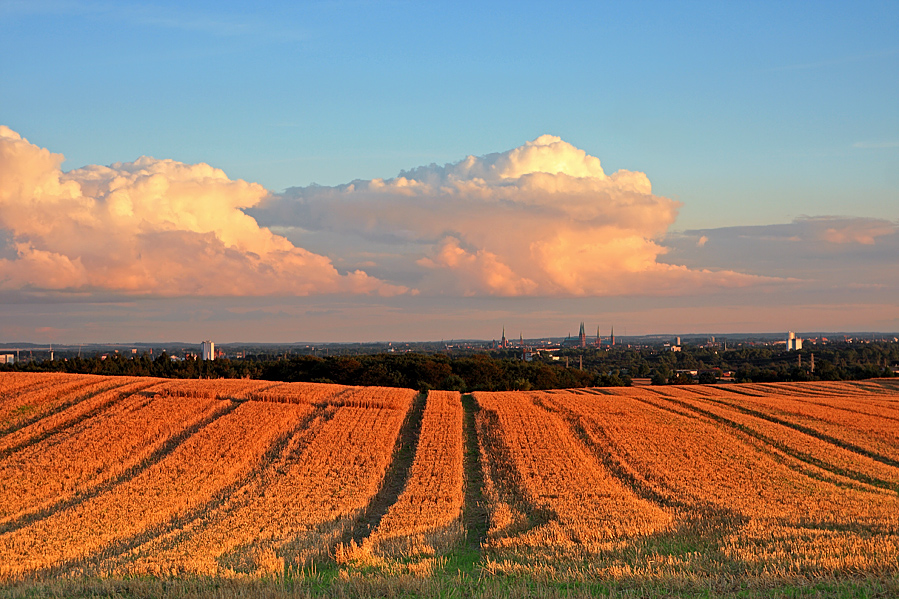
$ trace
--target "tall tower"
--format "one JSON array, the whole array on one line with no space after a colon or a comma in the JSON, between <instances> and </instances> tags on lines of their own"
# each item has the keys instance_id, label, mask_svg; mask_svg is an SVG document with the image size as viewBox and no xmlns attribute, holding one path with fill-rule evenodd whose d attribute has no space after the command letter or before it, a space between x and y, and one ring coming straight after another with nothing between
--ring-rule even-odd
<instances>
[{"instance_id":1,"label":"tall tower","mask_svg":"<svg viewBox=\"0 0 899 599\"><path fill-rule=\"evenodd\" d=\"M787 333L786 346L787 351L801 350L801 339L796 336L794 332L790 331Z\"/></svg>"},{"instance_id":2,"label":"tall tower","mask_svg":"<svg viewBox=\"0 0 899 599\"><path fill-rule=\"evenodd\" d=\"M615 345L614 326L611 327L610 341L610 345L613 346Z\"/></svg>"},{"instance_id":3,"label":"tall tower","mask_svg":"<svg viewBox=\"0 0 899 599\"><path fill-rule=\"evenodd\" d=\"M580 325L579 334L579 347L586 348L586 341L585 326L583 321Z\"/></svg>"},{"instance_id":4,"label":"tall tower","mask_svg":"<svg viewBox=\"0 0 899 599\"><path fill-rule=\"evenodd\" d=\"M500 346L505 349L508 345L507 339L506 339L505 335L504 326L503 328L501 342Z\"/></svg>"},{"instance_id":5,"label":"tall tower","mask_svg":"<svg viewBox=\"0 0 899 599\"><path fill-rule=\"evenodd\" d=\"M597 326L596 341L596 346L597 348L601 348L601 343L600 328L601 327Z\"/></svg>"},{"instance_id":6,"label":"tall tower","mask_svg":"<svg viewBox=\"0 0 899 599\"><path fill-rule=\"evenodd\" d=\"M215 360L215 355L214 342L207 340L202 342L201 347L201 359L205 361L206 360Z\"/></svg>"}]
</instances>

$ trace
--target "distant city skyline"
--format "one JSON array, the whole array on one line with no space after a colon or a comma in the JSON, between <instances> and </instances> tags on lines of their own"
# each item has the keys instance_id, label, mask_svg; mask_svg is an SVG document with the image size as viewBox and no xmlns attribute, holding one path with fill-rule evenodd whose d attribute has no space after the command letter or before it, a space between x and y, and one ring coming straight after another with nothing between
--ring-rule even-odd
<instances>
[{"instance_id":1,"label":"distant city skyline","mask_svg":"<svg viewBox=\"0 0 899 599\"><path fill-rule=\"evenodd\" d=\"M260 10L235 3L36 1L0 4L0 93L0 342L74 343L214 339L217 343L244 342L431 340L450 337L491 339L501 323L525 323L532 337L549 336L583 321L635 335L899 330L899 42L899 4L891 2L752 3L565 3L268 3Z\"/></svg>"}]
</instances>

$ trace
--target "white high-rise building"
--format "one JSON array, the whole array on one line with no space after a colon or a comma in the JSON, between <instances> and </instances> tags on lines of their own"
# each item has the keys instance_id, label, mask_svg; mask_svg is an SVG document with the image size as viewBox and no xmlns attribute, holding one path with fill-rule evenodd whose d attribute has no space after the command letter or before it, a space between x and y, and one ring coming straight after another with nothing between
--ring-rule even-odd
<instances>
[{"instance_id":1,"label":"white high-rise building","mask_svg":"<svg viewBox=\"0 0 899 599\"><path fill-rule=\"evenodd\" d=\"M207 340L202 342L201 347L201 360L215 360L215 355L214 342Z\"/></svg>"},{"instance_id":2,"label":"white high-rise building","mask_svg":"<svg viewBox=\"0 0 899 599\"><path fill-rule=\"evenodd\" d=\"M787 335L786 343L786 347L787 351L802 350L802 339L796 336L795 332L789 331Z\"/></svg>"}]
</instances>

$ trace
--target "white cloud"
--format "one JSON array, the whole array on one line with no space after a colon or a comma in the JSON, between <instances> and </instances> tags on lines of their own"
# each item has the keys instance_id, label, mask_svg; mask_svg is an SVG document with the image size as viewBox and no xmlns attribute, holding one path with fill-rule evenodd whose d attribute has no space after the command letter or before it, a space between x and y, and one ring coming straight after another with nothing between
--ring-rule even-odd
<instances>
[{"instance_id":1,"label":"white cloud","mask_svg":"<svg viewBox=\"0 0 899 599\"><path fill-rule=\"evenodd\" d=\"M406 289L389 285L358 270L342 276L327 257L302 249L258 224L242 210L258 204L269 193L258 184L230 180L222 171L203 164L192 165L144 157L130 163L84 167L64 174L60 169L63 157L31 144L9 128L0 126L0 229L8 247L0 260L0 290L110 292L137 295L178 296L306 295L316 293L363 293L396 294Z\"/></svg>"},{"instance_id":2,"label":"white cloud","mask_svg":"<svg viewBox=\"0 0 899 599\"><path fill-rule=\"evenodd\" d=\"M344 186L292 188L280 196L271 196L250 212L264 224L340 236L342 245L353 247L373 242L404 248L407 263L419 266L418 280L404 282L421 288L423 292L510 296L531 295L575 296L689 293L711 287L755 285L764 279L730 271L691 270L658 261L667 250L657 242L674 222L680 203L654 194L645 173L622 170L607 176L598 159L554 136L545 135L512 150L480 157L470 156L456 163L418 167L391 179L358 180Z\"/></svg>"}]
</instances>

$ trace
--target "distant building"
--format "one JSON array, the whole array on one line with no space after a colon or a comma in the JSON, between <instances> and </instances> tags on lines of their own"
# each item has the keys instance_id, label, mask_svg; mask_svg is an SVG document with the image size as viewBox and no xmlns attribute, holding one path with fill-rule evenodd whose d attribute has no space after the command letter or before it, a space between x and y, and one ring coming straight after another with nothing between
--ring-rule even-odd
<instances>
[{"instance_id":1,"label":"distant building","mask_svg":"<svg viewBox=\"0 0 899 599\"><path fill-rule=\"evenodd\" d=\"M0 364L13 364L16 362L16 358L14 354L0 354Z\"/></svg>"},{"instance_id":2,"label":"distant building","mask_svg":"<svg viewBox=\"0 0 899 599\"><path fill-rule=\"evenodd\" d=\"M802 339L796 336L794 332L790 331L787 333L786 346L787 351L797 351L802 349Z\"/></svg>"},{"instance_id":3,"label":"distant building","mask_svg":"<svg viewBox=\"0 0 899 599\"><path fill-rule=\"evenodd\" d=\"M578 346L581 348L586 348L587 346L586 340L585 327L584 322L581 322L580 327L578 341Z\"/></svg>"},{"instance_id":4,"label":"distant building","mask_svg":"<svg viewBox=\"0 0 899 599\"><path fill-rule=\"evenodd\" d=\"M202 342L201 347L201 359L205 361L208 360L215 360L215 351L214 342L207 340Z\"/></svg>"}]
</instances>

